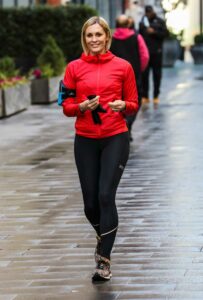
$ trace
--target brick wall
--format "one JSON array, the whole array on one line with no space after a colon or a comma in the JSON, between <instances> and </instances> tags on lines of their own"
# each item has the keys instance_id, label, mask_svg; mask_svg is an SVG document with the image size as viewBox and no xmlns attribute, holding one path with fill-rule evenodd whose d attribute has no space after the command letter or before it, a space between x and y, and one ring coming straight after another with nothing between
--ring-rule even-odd
<instances>
[{"instance_id":1,"label":"brick wall","mask_svg":"<svg viewBox=\"0 0 203 300\"><path fill-rule=\"evenodd\" d=\"M53 6L61 5L61 0L47 0L47 3L50 5L55 5Z\"/></svg>"},{"instance_id":2,"label":"brick wall","mask_svg":"<svg viewBox=\"0 0 203 300\"><path fill-rule=\"evenodd\" d=\"M55 6L60 5L61 5L62 1L60 0L47 0L43 1L39 0L36 0L36 4L47 4Z\"/></svg>"}]
</instances>

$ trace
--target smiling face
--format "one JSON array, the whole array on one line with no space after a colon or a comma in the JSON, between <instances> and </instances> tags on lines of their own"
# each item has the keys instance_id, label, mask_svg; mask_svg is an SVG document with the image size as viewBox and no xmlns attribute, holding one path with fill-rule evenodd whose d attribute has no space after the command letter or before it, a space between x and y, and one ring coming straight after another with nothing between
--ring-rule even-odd
<instances>
[{"instance_id":1,"label":"smiling face","mask_svg":"<svg viewBox=\"0 0 203 300\"><path fill-rule=\"evenodd\" d=\"M86 45L89 51L89 54L94 55L100 54L104 54L106 51L107 50L106 47L108 40L107 36L103 28L97 23L87 27L86 31L84 36Z\"/></svg>"}]
</instances>

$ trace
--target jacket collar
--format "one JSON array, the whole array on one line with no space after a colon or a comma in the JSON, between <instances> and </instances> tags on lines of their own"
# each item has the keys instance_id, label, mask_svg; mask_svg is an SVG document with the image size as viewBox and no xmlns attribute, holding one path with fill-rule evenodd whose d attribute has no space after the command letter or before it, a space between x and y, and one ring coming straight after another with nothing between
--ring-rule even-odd
<instances>
[{"instance_id":1,"label":"jacket collar","mask_svg":"<svg viewBox=\"0 0 203 300\"><path fill-rule=\"evenodd\" d=\"M82 53L81 58L83 60L89 63L105 63L113 59L114 55L109 51L108 50L105 54L91 55L87 55L84 53Z\"/></svg>"}]
</instances>

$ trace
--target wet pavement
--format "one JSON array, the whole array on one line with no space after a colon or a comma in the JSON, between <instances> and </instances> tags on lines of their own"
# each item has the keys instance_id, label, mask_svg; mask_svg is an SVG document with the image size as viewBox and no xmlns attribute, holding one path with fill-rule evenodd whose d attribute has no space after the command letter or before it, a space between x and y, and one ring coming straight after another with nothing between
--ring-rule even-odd
<instances>
[{"instance_id":1,"label":"wet pavement","mask_svg":"<svg viewBox=\"0 0 203 300\"><path fill-rule=\"evenodd\" d=\"M202 82L203 67L180 64L172 69L165 69L162 85L161 103L155 109L151 102L148 108L140 111L133 128L133 139L129 160L117 193L117 201L120 225L112 257L112 279L109 283L93 285L90 280L94 264L93 254L96 241L94 233L84 217L79 183L73 156L73 146L74 130L73 119L64 117L56 104L45 106L32 106L28 111L0 121L1 142L0 147L0 300L115 300L140 299L161 300L177 299L186 300L203 299L203 150L203 113Z\"/></svg>"}]
</instances>

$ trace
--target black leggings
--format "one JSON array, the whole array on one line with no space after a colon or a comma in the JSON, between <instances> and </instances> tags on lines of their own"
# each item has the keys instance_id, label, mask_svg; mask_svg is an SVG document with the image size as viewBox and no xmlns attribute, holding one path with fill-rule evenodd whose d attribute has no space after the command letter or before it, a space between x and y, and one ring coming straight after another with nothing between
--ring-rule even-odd
<instances>
[{"instance_id":1,"label":"black leggings","mask_svg":"<svg viewBox=\"0 0 203 300\"><path fill-rule=\"evenodd\" d=\"M124 132L107 138L97 139L88 138L76 135L74 148L75 154L75 158L83 194L85 215L97 233L101 238L101 244L100 255L110 259L110 255L114 242L118 225L118 216L115 201L116 191L127 161L129 153L129 132Z\"/></svg>"}]
</instances>

